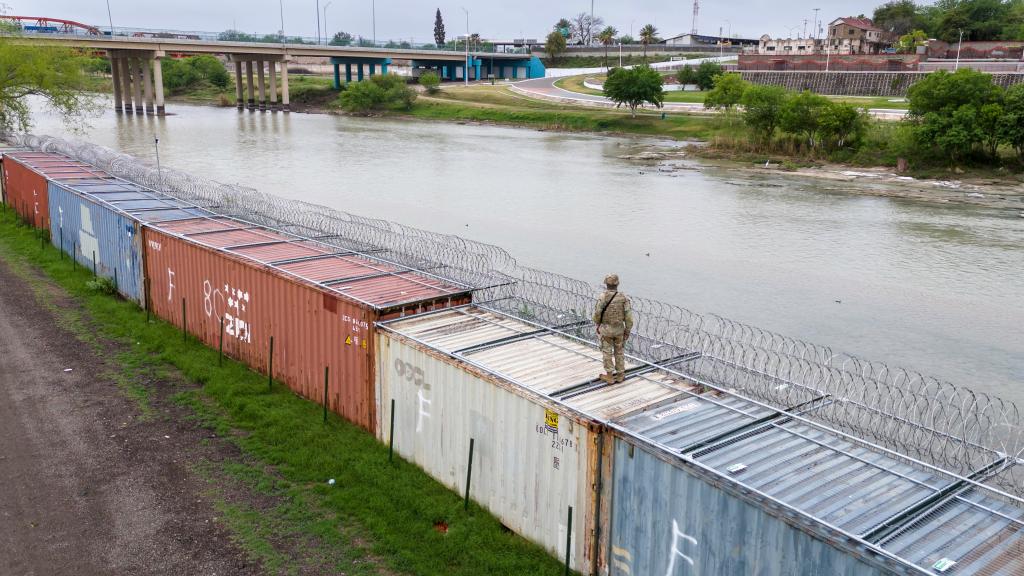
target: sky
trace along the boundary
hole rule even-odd
[[[470,29],[488,39],[543,38],[559,18],[590,11],[590,0],[333,0],[318,0],[321,10],[330,1],[326,14],[327,24],[331,34],[339,30],[368,37],[372,35],[372,8],[375,3],[377,39],[432,41],[435,9],[441,8],[449,38],[466,32],[466,17],[463,7],[470,11]],[[314,37],[317,31],[317,0],[244,0],[243,0],[109,0],[114,27],[146,28],[218,32],[230,28],[251,32],[274,33],[280,28],[280,4],[284,10],[284,30],[287,35]],[[730,28],[734,37],[756,38],[765,32],[775,37],[803,34],[805,18],[809,35],[815,15],[813,8],[820,8],[819,19],[827,22],[841,16],[870,15],[880,0],[777,0],[770,2],[755,0],[732,0],[728,2],[702,0],[697,28],[701,34],[717,35],[720,27],[727,36]],[[623,33],[637,33],[644,24],[653,23],[662,38],[690,32],[692,17],[692,0],[641,0],[625,1],[595,0],[594,13]],[[108,18],[105,0],[5,0],[9,14],[61,18],[108,27]]]

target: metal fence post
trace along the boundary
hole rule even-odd
[[[71,261],[73,270],[77,270],[77,242],[73,242],[73,248],[71,256],[72,256]]]
[[[187,343],[187,328],[186,305],[186,298],[182,297],[182,323],[183,343]]]
[[[329,367],[325,367],[324,376],[324,385],[323,408],[323,422],[326,423],[327,422],[328,408],[328,391],[329,371]]]
[[[115,265],[114,272],[113,280],[114,282],[114,288],[115,292],[117,292],[119,287],[118,276],[118,270],[116,266]]]
[[[570,572],[570,558],[572,534],[572,527],[573,509],[571,505],[568,508],[567,533],[566,541],[565,564],[565,576],[569,576]]]
[[[93,267],[94,277],[98,277],[97,266],[97,262],[96,253],[95,251],[96,250],[92,251],[92,255]]]
[[[151,320],[151,313],[150,292],[150,279],[145,277],[144,282],[144,305],[146,310],[147,316],[147,324],[149,324]]]
[[[224,318],[223,315],[220,319],[220,324],[219,347],[219,356],[218,365],[222,367],[223,361],[223,355],[224,333]]]
[[[395,399],[392,397],[391,402],[390,424],[389,441],[389,462],[393,462],[394,435],[395,413]]]
[[[272,391],[273,377],[273,366],[274,344],[274,337],[270,336],[269,350],[268,369],[268,391]]]
[[[464,510],[468,510],[470,491],[474,449],[475,439],[471,438],[469,451],[467,475],[467,482],[464,500]]]
[[[62,226],[59,230],[60,248],[60,257],[63,261],[64,251],[63,230]]]

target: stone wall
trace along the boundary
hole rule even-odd
[[[852,71],[868,72],[903,71],[916,71],[921,57],[915,54],[896,55],[845,55],[820,53],[805,55],[784,55],[742,54],[739,58],[739,70],[780,71],[822,71],[826,70],[847,72]]]
[[[959,46],[961,59],[997,59],[1020,60],[1024,59],[1024,41],[1002,41],[967,41]],[[929,58],[948,59],[956,59],[959,45],[955,42],[949,43],[937,40],[928,42],[927,53]]]
[[[807,90],[821,94],[834,95],[869,96],[905,96],[910,85],[925,77],[928,73],[916,72],[803,72],[781,71],[752,71],[744,70],[739,72],[744,80],[758,84],[775,85],[798,91]],[[1024,74],[992,74],[993,81],[998,85],[1006,87],[1011,85],[1024,83]]]

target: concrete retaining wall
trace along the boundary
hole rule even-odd
[[[833,95],[877,96],[905,96],[909,87],[928,74],[921,72],[800,72],[778,71],[741,71],[742,79],[756,84],[775,85],[798,91],[807,90],[822,94]],[[993,81],[998,85],[1006,87],[1015,84],[1024,83],[1024,74],[992,74]]]

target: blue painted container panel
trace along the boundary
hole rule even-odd
[[[616,437],[614,453],[611,533],[607,559],[609,574],[613,576],[681,576],[693,574],[772,576],[867,576],[887,573],[797,528],[778,517],[718,487],[679,465],[673,465],[638,446],[630,452],[630,443]]]
[[[82,265],[91,269],[93,265],[93,254],[95,252],[97,275],[113,279],[116,275],[118,291],[126,298],[145,306],[143,282],[144,275],[142,241],[138,223],[125,213],[116,211],[109,206],[92,201],[89,197],[75,193],[62,184],[51,181],[48,186],[49,206],[51,213],[51,236],[53,244],[74,257]]]

